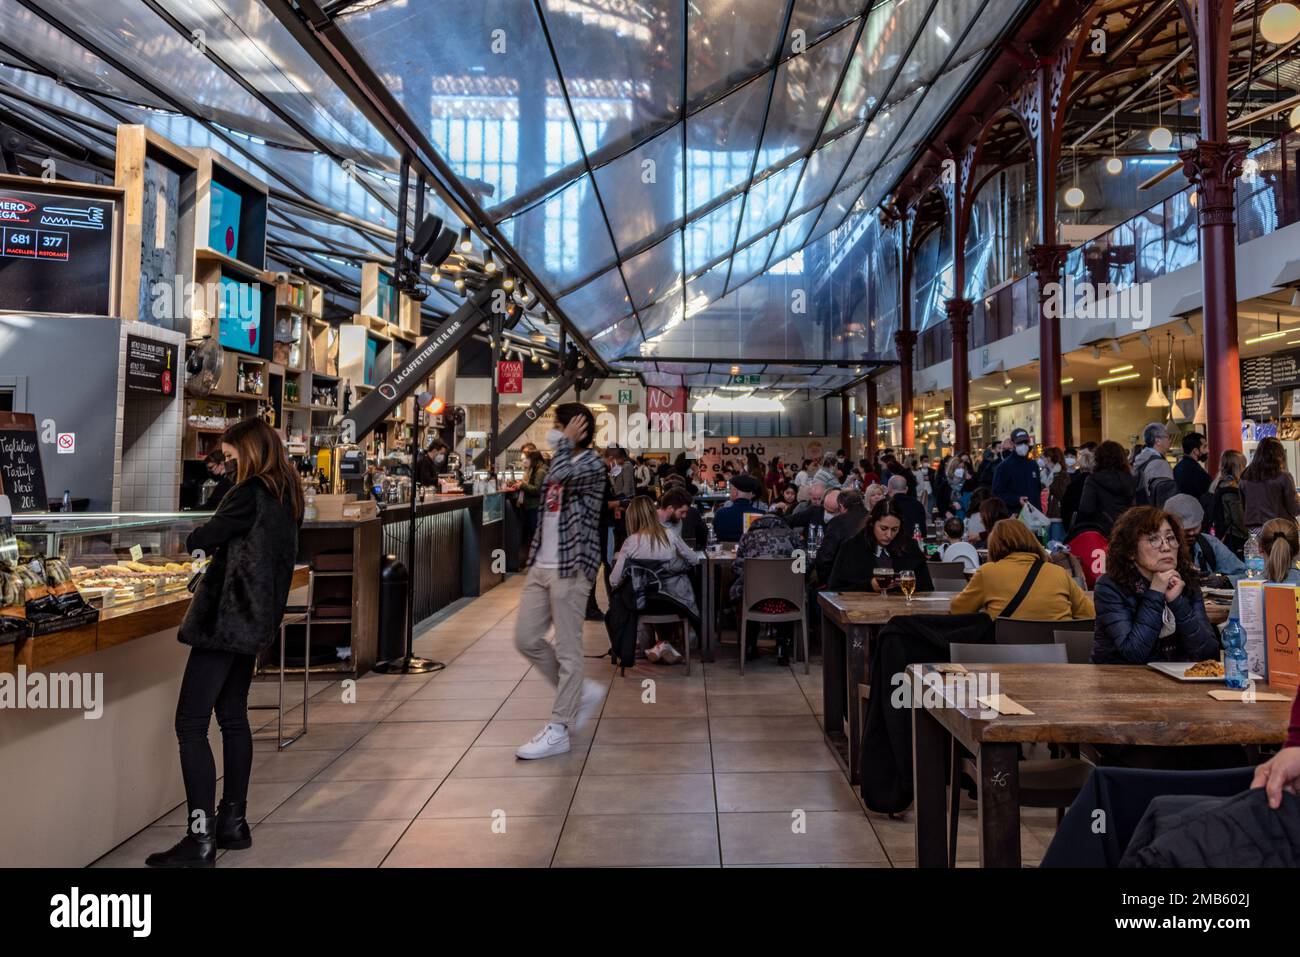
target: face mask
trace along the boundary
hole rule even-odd
[[[611,474],[613,477],[617,477],[621,474],[622,470],[622,465],[615,465],[611,470]]]
[[[953,473],[955,479],[959,480],[963,479],[965,474],[965,469],[958,467],[960,468],[955,469]]]
[[[1040,468],[1045,470],[1049,468],[1049,463],[1047,459],[1043,457],[1037,458],[1037,463]]]
[[[434,456],[434,460],[435,464],[440,465],[444,463],[446,459],[445,454],[440,453]]]
[[[1065,462],[1068,467],[1073,468],[1076,464],[1077,461],[1075,457],[1071,456],[1065,458]]]
[[[823,517],[824,523],[829,523],[835,515],[828,511],[823,511]]]
[[[1028,444],[1019,444],[1015,446],[1015,453],[1022,457],[1027,456],[1029,449]]]

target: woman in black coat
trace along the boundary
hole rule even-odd
[[[1097,447],[1093,472],[1085,479],[1077,511],[1074,517],[1075,523],[1096,525],[1107,534],[1121,514],[1135,504],[1136,480],[1131,473],[1125,451],[1117,442],[1105,441]]]
[[[260,419],[245,419],[220,437],[228,472],[236,475],[235,485],[208,522],[191,532],[186,548],[208,561],[178,633],[178,640],[192,646],[177,704],[176,726],[187,805],[187,834],[174,848],[151,855],[145,863],[155,867],[213,867],[218,848],[241,849],[252,845],[245,814],[253,752],[251,731],[247,720],[248,696],[256,655],[273,643],[288,600],[303,511],[303,497],[299,477],[287,457],[277,434]],[[207,735],[214,710],[221,729],[224,760],[224,795],[214,812],[216,773]]]
[[[932,592],[933,585],[925,557],[914,540],[901,536],[903,520],[902,511],[895,497],[888,497],[878,502],[869,514],[861,533],[847,540],[841,545],[830,574],[827,589],[834,591],[879,591],[871,572],[878,567],[892,568],[895,572],[914,571],[917,592]]]
[[[1106,573],[1097,580],[1094,595],[1096,620],[1091,661],[1096,664],[1145,664],[1151,661],[1197,661],[1218,657],[1220,648],[1216,632],[1208,619],[1180,522],[1174,515],[1148,505],[1129,509],[1112,528],[1106,559]]]

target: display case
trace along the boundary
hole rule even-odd
[[[194,561],[185,546],[188,533],[210,518],[211,512],[141,513],[69,513],[14,515],[14,527],[21,561],[40,556],[63,557],[71,568],[74,582],[84,598],[107,607],[173,593],[185,593]]]

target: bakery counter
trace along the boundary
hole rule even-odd
[[[0,867],[87,866],[185,801],[173,723],[177,699],[190,648],[177,641],[177,629],[188,607],[191,595],[183,589],[104,609],[97,623],[32,638],[14,646],[13,675],[2,678],[23,703],[0,715],[0,807],[16,810],[0,816]],[[209,731],[218,773],[223,759],[216,722]],[[294,569],[295,602],[307,580],[306,565]],[[7,661],[0,645],[0,665]]]

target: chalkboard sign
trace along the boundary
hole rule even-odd
[[[127,341],[127,357],[126,388],[131,391],[171,396],[175,396],[178,356],[177,345],[128,334]]]
[[[1245,417],[1258,421],[1277,417],[1280,411],[1279,392],[1275,390],[1254,390],[1242,392],[1243,413]]]
[[[0,491],[9,497],[13,512],[47,511],[49,503],[40,457],[40,450],[35,418],[32,414],[0,412]]]
[[[69,193],[31,189],[10,189],[7,183],[0,183],[0,310],[28,312],[110,315],[114,314],[115,273],[116,203],[110,199],[94,199]]]

